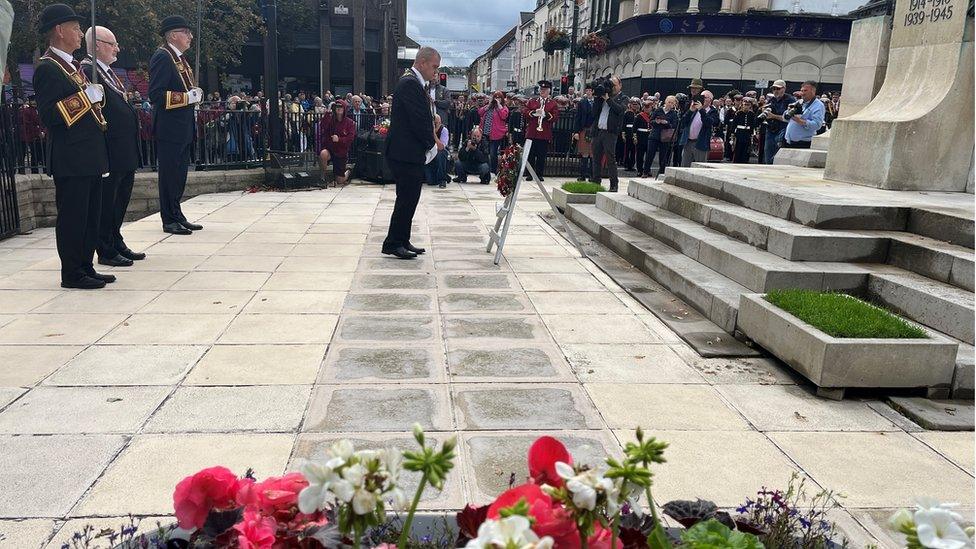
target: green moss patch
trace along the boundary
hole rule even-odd
[[[565,191],[570,193],[589,194],[594,194],[605,191],[602,185],[585,181],[566,182],[560,187]]]
[[[926,331],[882,309],[858,299],[844,294],[819,292],[811,290],[788,289],[770,291],[766,296],[767,301],[831,336],[839,338],[883,338],[887,339],[904,338],[928,338]]]

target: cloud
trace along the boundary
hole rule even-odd
[[[410,0],[407,4],[407,34],[419,43],[437,48],[442,56],[442,66],[467,66],[517,23],[520,11],[532,11],[535,6],[535,0],[489,0],[485,2],[474,1]]]

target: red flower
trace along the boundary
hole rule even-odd
[[[283,512],[290,514],[297,503],[299,492],[309,484],[301,473],[294,472],[281,477],[271,477],[259,483],[249,482],[242,482],[237,494],[236,499],[239,505],[251,507],[256,509],[265,515],[274,516],[278,513]]]
[[[588,547],[592,549],[611,549],[612,531],[603,527],[601,524],[597,523],[593,534],[588,539]],[[617,543],[614,549],[622,549],[623,543],[618,537]]]
[[[529,474],[535,484],[548,484],[555,487],[561,487],[564,483],[562,478],[555,472],[555,462],[562,462],[572,465],[572,457],[563,444],[553,437],[547,436],[542,436],[533,443],[528,452],[528,464]]]
[[[456,517],[456,521],[460,531],[466,538],[471,539],[477,538],[477,532],[481,525],[486,520],[489,507],[487,505],[478,507],[468,504],[463,510],[457,513]]]
[[[248,509],[244,514],[243,520],[233,527],[239,532],[237,539],[240,549],[272,549],[276,541],[275,535],[277,524],[274,519],[263,516],[255,510]]]
[[[187,529],[202,528],[210,511],[214,509],[224,509],[233,508],[239,484],[237,477],[227,468],[219,466],[205,469],[191,476],[185,478],[176,486],[173,497],[175,514],[181,528]]]
[[[580,546],[578,531],[569,512],[561,506],[554,503],[550,497],[541,490],[540,486],[532,483],[527,483],[508,490],[500,495],[489,507],[487,517],[496,521],[500,516],[500,509],[513,506],[523,499],[528,503],[530,516],[535,520],[532,529],[539,536],[551,536],[554,540],[556,549],[575,549]]]

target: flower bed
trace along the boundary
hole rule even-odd
[[[569,204],[579,203],[580,204],[595,204],[596,198],[596,193],[606,190],[601,185],[585,181],[566,182],[559,188],[552,189],[552,197],[554,202],[561,210],[565,211]]]
[[[742,294],[736,321],[737,329],[815,384],[821,397],[842,399],[846,387],[901,388],[927,387],[936,396],[939,392],[947,390],[952,381],[958,344],[933,332],[927,332],[927,338],[881,338],[835,337],[774,304],[773,300],[790,304],[792,300],[775,298],[771,300],[761,294]],[[793,307],[816,317],[818,312],[807,309],[808,302],[801,300]],[[842,319],[835,324],[857,329]],[[838,297],[854,304],[853,298]]]
[[[928,338],[925,330],[904,320],[885,310],[848,295],[837,293],[800,289],[770,290],[765,297],[767,301],[788,312],[831,336],[839,338],[878,338],[893,339]]]
[[[834,548],[839,535],[827,516],[838,505],[832,492],[822,491],[808,498],[801,479],[795,474],[786,491],[761,490],[755,499],[747,499],[734,516],[703,500],[666,502],[660,509],[685,529],[665,529],[652,496],[651,465],[663,463],[667,444],[636,431],[636,441],[625,444],[622,459],[606,458],[602,464],[578,464],[562,443],[546,435],[536,440],[528,450],[528,480],[501,493],[490,505],[469,505],[440,527],[435,517],[426,516],[425,536],[417,539],[416,506],[428,486],[440,491],[455,462],[455,438],[446,439],[439,447],[427,447],[422,429],[414,428],[417,450],[356,450],[348,440],[334,442],[321,460],[305,462],[299,471],[258,482],[249,472],[241,479],[222,466],[205,469],[180,481],[173,494],[177,524],[137,537],[135,525],[120,532],[85,530],[72,547],[101,547],[88,544],[108,539],[117,548],[310,549],[314,548],[437,549],[464,547],[475,549],[695,549]],[[947,510],[933,533],[931,516],[920,512],[908,517],[900,512],[896,527],[921,543],[927,540],[950,540],[973,533],[950,527],[962,519]],[[402,471],[417,472],[422,479],[412,497],[399,487]],[[407,508],[405,518],[390,518],[386,507]],[[931,503],[926,510],[943,508]]]

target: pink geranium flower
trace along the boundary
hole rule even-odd
[[[276,541],[275,535],[277,524],[273,518],[263,516],[253,509],[246,510],[242,521],[233,527],[239,533],[237,539],[240,549],[272,549]]]
[[[555,462],[561,462],[572,465],[572,457],[563,444],[555,438],[548,436],[541,436],[533,443],[528,452],[528,464],[529,474],[535,484],[547,484],[557,488],[563,486],[564,481],[555,471]]]
[[[261,482],[242,482],[240,488],[237,493],[236,500],[239,505],[251,507],[268,516],[275,516],[281,513],[287,513],[289,517],[297,505],[299,491],[308,486],[308,482],[301,473],[295,472],[279,477],[271,477]]]
[[[190,529],[197,529],[202,528],[211,510],[216,509],[228,509],[234,507],[239,484],[238,478],[227,468],[218,466],[205,469],[191,476],[185,478],[176,486],[173,497],[175,514],[181,528]]]
[[[540,537],[549,536],[553,538],[557,549],[565,548],[574,549],[580,546],[578,531],[569,512],[543,492],[538,484],[526,483],[503,492],[489,507],[487,515],[489,519],[496,520],[500,519],[500,510],[515,505],[524,499],[528,503],[530,517],[534,519],[532,530]]]

